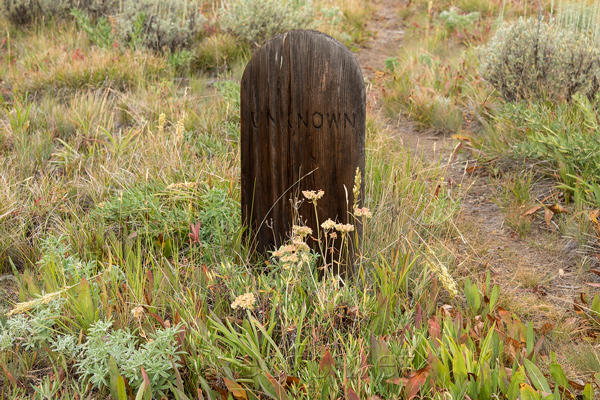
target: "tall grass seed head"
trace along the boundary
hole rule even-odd
[[[360,199],[360,195],[362,182],[362,175],[359,167],[357,167],[355,174],[354,184],[353,189],[354,202],[353,207],[357,207],[358,204]]]

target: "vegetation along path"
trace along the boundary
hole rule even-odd
[[[409,18],[400,18],[412,4],[390,0],[375,0],[373,18],[366,24],[373,37],[356,53],[367,84],[368,111],[387,132],[405,146],[413,156],[422,157],[430,167],[441,169],[445,180],[439,185],[442,191],[460,185],[462,202],[454,236],[447,244],[454,254],[456,269],[453,274],[461,283],[466,276],[483,282],[488,272],[501,289],[502,306],[525,320],[533,320],[536,331],[547,336],[546,349],[556,352],[560,361],[569,366],[572,376],[578,376],[582,372],[594,372],[595,365],[599,365],[598,351],[584,338],[589,327],[584,319],[578,317],[589,285],[597,285],[598,277],[589,271],[597,265],[599,256],[590,246],[581,246],[582,238],[568,232],[567,222],[556,217],[571,213],[565,206],[563,194],[548,180],[537,177],[534,170],[525,168],[490,168],[482,164],[480,155],[471,142],[476,135],[476,121],[469,117],[459,131],[445,132],[421,126],[404,113],[391,113],[384,103],[390,77],[389,68],[391,62],[411,62],[396,59],[400,48],[409,45],[403,31],[411,22]]]

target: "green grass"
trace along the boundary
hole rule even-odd
[[[430,166],[405,150],[375,118],[368,117],[364,203],[374,215],[364,221],[364,238],[347,237],[360,243],[355,275],[343,283],[338,276],[320,270],[318,256],[298,247],[296,261],[288,262],[275,256],[257,263],[244,239],[239,214],[239,79],[248,55],[246,47],[219,31],[197,43],[195,60],[185,67],[168,56],[141,49],[96,46],[74,22],[65,21],[18,30],[3,23],[10,35],[10,49],[0,53],[5,92],[0,109],[0,268],[17,303],[3,301],[0,310],[0,392],[4,398],[177,398],[299,398],[463,398],[515,398],[524,391],[550,387],[560,399],[556,378],[546,380],[532,365],[547,362],[535,345],[538,338],[529,324],[497,306],[502,296],[489,279],[463,279],[454,271],[459,261],[451,243],[461,236],[456,224],[464,194],[461,187],[447,185],[442,164]],[[403,93],[402,104],[413,101],[422,106],[411,111],[423,124],[449,130],[459,129],[467,98],[483,104],[483,97],[457,60],[443,61],[442,39],[461,49],[460,38],[440,25],[426,39],[432,57],[415,60],[413,76],[421,76],[419,85],[449,99],[441,110]],[[350,44],[359,44],[370,34],[363,29],[371,3],[349,0],[339,3],[319,3],[321,9],[338,6],[344,18],[338,21],[320,20],[324,30]],[[497,12],[499,5],[468,2],[470,9],[486,13]],[[515,187],[515,196],[525,197],[526,188]],[[247,309],[235,307],[243,298],[250,302]],[[574,361],[587,368],[592,364],[584,359]]]

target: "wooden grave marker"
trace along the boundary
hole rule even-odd
[[[331,37],[320,32],[299,30],[277,36],[257,51],[246,67],[241,82],[241,188],[242,222],[248,228],[249,238],[256,240],[257,250],[263,254],[278,247],[288,239],[296,211],[289,200],[303,200],[302,190],[323,190],[326,194],[318,202],[319,224],[329,218],[340,223],[355,223],[352,214],[354,178],[358,167],[364,179],[366,101],[364,81],[359,64],[353,54],[342,44]],[[316,239],[318,227],[313,205],[304,200],[297,211],[305,225],[310,226]],[[307,243],[314,249],[320,248],[315,239],[309,239]],[[355,224],[358,234],[361,227]]]

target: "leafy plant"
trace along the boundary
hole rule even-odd
[[[83,378],[88,378],[93,385],[99,388],[108,387],[111,372],[117,368],[120,376],[124,377],[132,388],[137,389],[143,384],[144,379],[142,369],[146,373],[150,383],[149,387],[159,396],[165,393],[175,381],[173,370],[179,367],[178,352],[175,338],[179,330],[177,326],[158,330],[150,334],[147,341],[140,343],[138,337],[126,329],[111,329],[113,323],[109,321],[98,321],[90,328],[86,342],[82,346],[82,355],[76,366]]]
[[[438,16],[444,23],[445,28],[450,31],[460,28],[465,28],[469,26],[479,19],[481,13],[477,12],[473,12],[466,14],[459,14],[457,9],[455,7],[451,7],[449,10],[441,12]]]
[[[312,2],[308,0],[268,0],[264,1],[252,0],[227,0],[220,11],[222,28],[250,45],[259,46],[278,34],[295,29],[305,29],[310,27],[313,14]]]

